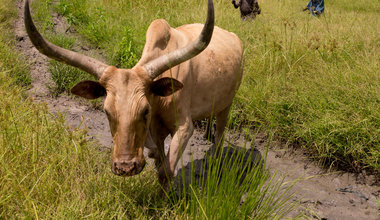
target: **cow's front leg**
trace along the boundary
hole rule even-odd
[[[174,133],[167,155],[162,165],[159,170],[159,180],[164,189],[167,190],[168,185],[169,181],[173,178],[175,169],[179,159],[181,157],[184,150],[188,142],[194,131],[194,127],[191,119],[187,118],[184,123],[180,124],[178,128]]]
[[[164,143],[165,139],[169,134],[170,133],[168,129],[163,125],[159,122],[155,121],[152,121],[151,124],[150,130],[148,133],[145,145],[149,150],[148,156],[155,159],[155,165],[157,169],[159,169],[163,163],[165,156]]]
[[[161,138],[159,137],[157,138],[158,135],[156,133],[155,137],[156,137],[154,141],[153,138],[151,134],[151,132],[148,132],[147,138],[145,143],[145,147],[149,149],[148,153],[148,157],[151,158],[153,158],[155,161],[155,165],[157,169],[161,166],[162,162],[163,161],[165,157],[164,150],[164,141],[165,137]]]

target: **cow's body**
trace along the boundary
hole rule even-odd
[[[208,47],[199,55],[181,64],[176,66],[160,75],[157,79],[165,77],[172,77],[184,84],[183,88],[175,93],[177,107],[186,109],[192,117],[193,120],[203,119],[209,116],[213,113],[219,112],[229,106],[232,102],[236,90],[240,84],[241,74],[242,49],[240,40],[235,34],[216,27],[215,27],[212,39]],[[141,60],[136,66],[140,66],[144,64],[144,60],[150,60],[154,56],[159,56],[182,47],[195,40],[202,28],[203,24],[184,25],[176,29],[172,28],[163,20],[157,20],[152,23],[148,30],[147,37],[159,27],[160,30],[165,29],[161,26],[167,26],[171,36],[169,42],[164,46],[153,46],[155,42],[164,41],[161,37],[153,41],[151,39],[147,40]],[[158,114],[165,118],[173,118],[172,96],[166,97],[157,97],[157,103],[166,103],[156,109]],[[164,35],[167,33],[161,31],[159,35]],[[163,113],[168,113],[165,117]]]
[[[173,152],[173,158],[169,158],[170,171],[173,171],[180,155],[181,149],[187,142],[193,131],[192,121],[205,118],[211,116],[217,116],[217,127],[222,127],[216,131],[216,143],[219,142],[224,129],[227,115],[238,87],[239,87],[242,75],[242,48],[240,40],[235,34],[224,30],[215,26],[212,39],[207,48],[197,56],[163,73],[160,77],[172,77],[184,84],[184,87],[174,94],[175,100],[172,96],[164,97],[156,96],[152,105],[152,118],[150,132],[154,143],[148,140],[147,147],[156,150],[163,151],[163,142],[167,135],[170,134],[175,137],[177,132],[177,125],[183,128],[183,135],[178,134],[183,141],[182,145],[175,143],[175,138],[170,146],[170,152]],[[196,39],[203,28],[203,24],[198,24],[184,25],[175,29],[170,27],[164,19],[153,21],[147,32],[147,41],[140,62],[135,66],[142,66],[146,61],[183,47]]]
[[[240,39],[234,34],[214,26],[214,12],[212,0],[208,0],[208,10],[205,25],[199,24],[184,25],[175,29],[170,27],[167,22],[161,19],[153,21],[147,32],[145,47],[140,61],[131,69],[120,69],[110,66],[92,58],[57,46],[45,40],[39,33],[33,23],[29,10],[29,4],[26,0],[25,7],[25,27],[32,42],[40,52],[52,58],[81,69],[97,77],[99,81],[82,81],[71,89],[72,93],[88,99],[94,99],[105,95],[104,110],[107,115],[113,137],[112,170],[116,175],[125,176],[135,175],[141,172],[145,165],[143,151],[145,146],[151,150],[150,156],[155,158],[156,164],[159,168],[159,179],[165,188],[174,173],[174,169],[182,152],[193,132],[193,120],[216,115],[216,130],[215,139],[217,143],[221,140],[231,103],[242,78],[242,51]],[[173,135],[168,154],[164,154],[164,140],[169,134]]]

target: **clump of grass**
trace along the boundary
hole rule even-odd
[[[53,91],[53,94],[57,95],[64,92],[68,92],[69,93],[71,88],[81,81],[90,78],[88,74],[78,69],[61,63],[54,60],[50,61],[50,66],[49,70],[51,74],[52,80],[56,83],[52,86],[50,86],[52,91]]]
[[[91,75],[71,66],[58,62],[54,60],[50,60],[50,65],[49,70],[51,74],[51,77],[54,83],[51,87],[51,89],[55,95],[65,92],[69,93],[71,88],[79,82],[83,80],[94,79]],[[65,36],[58,35],[54,35],[54,36],[50,38],[53,43],[67,49],[72,49],[75,39]]]
[[[117,48],[116,49],[115,57],[111,59],[115,62],[114,65],[123,68],[132,68],[138,61],[136,49],[136,46],[134,42],[133,37],[132,30],[128,28],[125,28],[123,32],[124,32],[123,36]]]
[[[226,146],[220,154],[209,155],[200,167],[195,167],[194,163],[191,164],[188,178],[188,184],[186,184],[185,171],[182,169],[181,193],[182,202],[178,202],[177,197],[171,197],[173,204],[177,204],[177,212],[182,213],[182,217],[191,216],[196,219],[228,219],[232,218],[237,219],[281,219],[287,216],[289,212],[295,209],[296,204],[291,201],[292,195],[290,192],[294,183],[286,185],[283,180],[275,175],[270,176],[264,167],[266,155],[263,160],[254,150],[248,151],[243,148],[239,150],[230,146]],[[200,175],[194,171],[201,169]]]
[[[133,29],[121,24],[125,21],[119,21],[125,17],[119,17],[115,14],[110,18],[110,13],[113,8],[105,7],[91,7],[93,2],[89,3],[85,0],[82,1],[62,1],[54,8],[60,13],[65,16],[70,24],[76,27],[79,33],[83,35],[89,42],[99,48],[105,49],[107,52],[106,56],[110,64],[118,67],[127,68],[133,67],[138,61],[139,53],[136,51],[141,51],[142,46],[134,41]],[[115,24],[115,20],[120,20]]]

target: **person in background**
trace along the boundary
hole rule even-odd
[[[309,10],[312,14],[314,16],[318,16],[324,12],[324,0],[310,0],[310,1],[304,10],[304,11]]]
[[[253,19],[259,14],[261,13],[260,7],[259,6],[257,0],[232,0],[232,3],[236,9],[240,7],[241,18],[242,20]]]

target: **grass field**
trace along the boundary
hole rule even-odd
[[[236,33],[242,39],[245,49],[245,75],[231,113],[231,126],[248,127],[268,132],[273,131],[290,145],[295,144],[308,150],[312,156],[326,166],[337,166],[346,170],[359,171],[364,168],[380,171],[380,73],[379,67],[380,1],[367,0],[356,2],[345,0],[327,3],[325,13],[318,18],[300,10],[306,5],[306,1],[281,1],[268,0],[260,2],[263,13],[254,21],[241,23],[238,10],[234,10],[229,1],[215,1],[216,25]],[[104,50],[109,64],[127,68],[133,66],[140,56],[145,40],[145,32],[151,21],[158,18],[164,18],[174,27],[188,23],[202,23],[205,19],[206,1],[147,0],[147,1],[63,0],[52,6],[51,1],[37,0],[34,5],[36,10],[35,15],[41,22],[41,28],[45,27],[46,33],[52,35],[51,40],[64,46],[68,40],[57,39],[51,31],[52,23],[46,11],[53,10],[65,16],[67,20],[92,46]],[[69,68],[55,63],[56,72],[62,72],[60,68]],[[73,84],[73,80],[61,86],[67,89]]]

